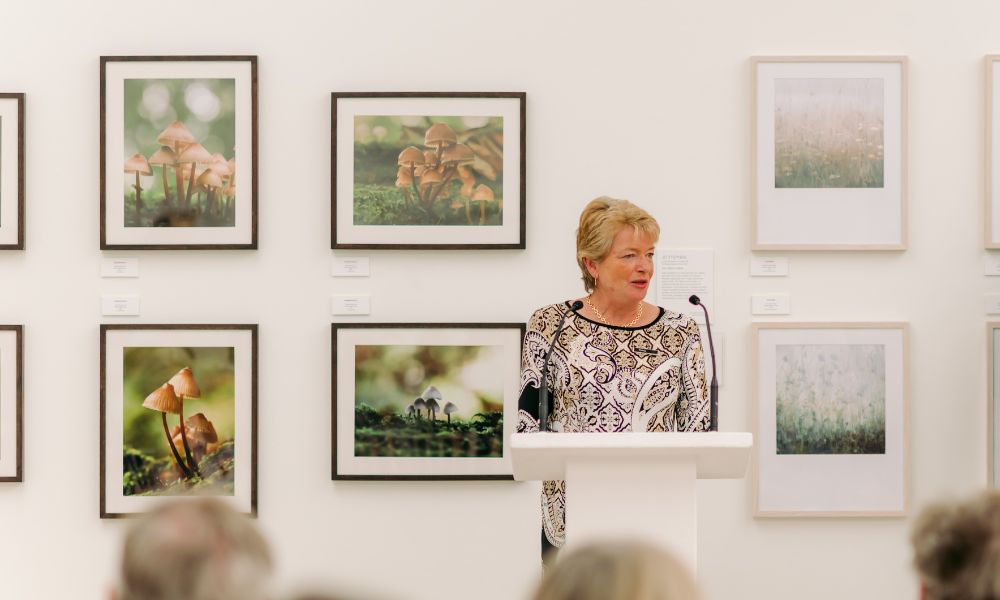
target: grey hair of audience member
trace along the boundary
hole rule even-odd
[[[1000,600],[1000,492],[989,491],[962,502],[940,503],[929,506],[920,513],[914,524],[911,539],[914,551],[914,563],[920,579],[924,599],[929,600]]]
[[[161,506],[134,523],[126,534],[117,600],[261,600],[267,597],[267,585],[272,563],[268,545],[249,517],[238,513],[220,501],[205,498],[174,502]]]
[[[639,541],[610,541],[583,546],[561,557],[552,568],[547,571],[535,593],[533,600],[699,600],[701,595],[691,572],[671,554],[658,547]]]

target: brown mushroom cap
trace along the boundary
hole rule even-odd
[[[176,414],[180,414],[182,408],[182,404],[175,393],[174,387],[169,383],[165,383],[147,396],[143,402],[144,407],[164,413]]]
[[[217,173],[221,177],[228,177],[232,175],[232,171],[228,163],[221,154],[212,154],[213,160],[209,168]]]
[[[412,177],[409,168],[405,167],[399,167],[397,174],[397,179],[395,183],[396,187],[400,187],[404,188],[409,187],[412,183]]]
[[[206,170],[196,180],[197,184],[206,188],[218,188],[222,186],[222,180],[219,174],[214,169],[214,164],[213,167]]]
[[[494,201],[494,194],[491,188],[490,188],[484,184],[481,184],[476,187],[472,195],[471,200],[476,201]]]
[[[457,142],[457,137],[454,131],[445,123],[435,123],[429,128],[425,134],[425,140],[424,145],[428,147],[441,148],[453,145]]]
[[[413,146],[405,148],[399,155],[398,160],[398,165],[411,168],[415,166],[424,164],[424,155],[419,149]]]
[[[137,173],[140,175],[152,175],[152,171],[148,161],[142,154],[136,153],[126,160],[124,166],[124,173]]]
[[[207,419],[203,413],[196,413],[186,420],[186,426],[187,430],[192,436],[204,442],[208,443],[217,442],[218,438],[214,425]]]
[[[170,148],[166,146],[163,146],[155,152],[149,159],[148,163],[152,165],[171,166],[176,165],[176,153]]]
[[[475,155],[471,148],[462,143],[458,143],[453,146],[448,147],[442,151],[441,160],[442,163],[465,164],[473,162]]]
[[[212,156],[201,144],[193,143],[184,149],[176,159],[178,163],[188,164],[192,163],[205,164],[210,164],[214,161]]]
[[[420,185],[427,185],[439,183],[442,181],[442,176],[437,170],[433,169],[427,169],[421,177]]]
[[[170,145],[175,143],[179,143],[185,145],[194,143],[196,139],[180,121],[175,121],[157,136],[157,142],[163,145]]]
[[[189,367],[185,367],[176,373],[168,382],[176,393],[187,398],[200,398],[201,394],[198,386]]]

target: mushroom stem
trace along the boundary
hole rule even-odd
[[[465,198],[465,211],[467,219],[469,225],[472,225],[473,223],[471,215],[470,200],[469,198]]]
[[[199,477],[201,477],[200,471],[196,462],[192,459],[192,455],[186,434],[186,430],[183,413],[183,394],[179,394],[178,397],[181,402],[180,423],[180,430],[186,459],[190,469],[193,473]]]
[[[167,165],[165,164],[161,166],[162,183],[164,188],[165,202],[168,206],[170,205],[172,200],[167,175]]]
[[[444,189],[457,171],[456,167],[448,167],[445,174],[442,179],[441,183],[436,186],[432,186],[433,191],[427,203],[431,206],[441,191]]]
[[[412,203],[412,197],[408,188],[401,188],[407,205],[413,204]]]
[[[134,187],[136,191],[136,215],[137,225],[141,225],[141,216],[142,208],[141,193],[142,189],[140,183],[140,176],[138,171],[136,171],[135,176],[135,183]]]
[[[484,225],[486,221],[485,220],[485,206],[486,202],[484,201],[480,201],[480,216],[479,223],[480,225]]]
[[[196,162],[192,162],[191,165],[190,175],[188,181],[188,185],[185,196],[185,208],[190,207],[191,203],[191,198],[193,189],[196,180],[195,175]]]
[[[177,192],[177,200],[176,204],[178,209],[184,209],[183,200],[185,192],[184,187],[182,170],[182,166],[178,164],[174,165],[175,181]]]
[[[191,478],[192,476],[191,472],[182,460],[173,443],[170,435],[166,417],[166,412],[161,412],[162,423],[165,434],[167,438],[168,445],[170,449],[176,464],[182,472],[185,478]],[[183,426],[183,416],[180,424]]]

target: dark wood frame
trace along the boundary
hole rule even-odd
[[[0,250],[23,250],[25,246],[25,93],[0,93],[0,100],[13,99],[17,101],[17,136],[18,186],[17,201],[18,205],[17,214],[17,242],[7,244],[0,244]]]
[[[15,476],[0,476],[0,482],[23,482],[23,439],[24,435],[23,418],[23,325],[0,325],[0,331],[15,331],[16,357],[15,377],[16,383],[15,413],[16,425],[16,465]]]
[[[513,474],[509,475],[347,475],[338,473],[337,455],[337,334],[339,329],[518,329],[519,334],[518,357],[522,354],[526,323],[331,323],[331,348],[332,352],[331,375],[331,474],[331,480],[380,481],[438,481],[471,480],[513,480]],[[511,422],[510,427],[517,426]]]
[[[195,55],[193,56],[100,56],[100,63],[100,249],[105,250],[119,249],[140,250],[209,250],[241,249],[256,250],[258,246],[258,89],[257,55]],[[106,66],[109,62],[240,62],[249,61],[251,72],[251,179],[252,183],[251,204],[251,242],[244,244],[120,244],[108,243],[106,237],[106,183],[105,178],[106,162]]]
[[[216,330],[222,331],[239,330],[251,331],[251,427],[250,438],[251,442],[250,493],[251,508],[249,516],[257,517],[257,496],[258,412],[257,396],[258,384],[258,324],[101,324],[100,329],[100,507],[100,518],[125,518],[138,516],[144,513],[111,513],[106,511],[105,469],[106,465],[106,409],[107,405],[106,390],[106,337],[108,331],[121,330],[191,330],[199,331]]]
[[[526,92],[332,92],[331,97],[331,249],[441,250],[480,250],[503,249],[525,249],[526,243]],[[496,99],[509,98],[519,99],[520,121],[519,161],[520,165],[520,180],[519,184],[520,206],[519,241],[511,244],[412,244],[337,243],[337,104],[338,98],[492,98]]]

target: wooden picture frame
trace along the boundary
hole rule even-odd
[[[521,347],[526,326],[522,323],[335,323],[331,325],[332,369],[332,480],[513,480],[509,437],[516,429]]]
[[[180,249],[257,249],[257,189],[258,125],[257,56],[214,56],[102,56],[100,60],[100,188],[101,208],[100,231],[101,249]]]
[[[257,509],[257,324],[102,324],[100,330],[100,440],[100,518],[115,518],[141,514],[170,499],[212,496],[230,504],[236,511],[255,516]]]
[[[331,248],[336,249],[525,249],[526,212],[526,93],[520,92],[335,92],[331,94]]]
[[[23,450],[24,446],[23,407],[23,325],[0,325],[0,482],[23,482]]]
[[[907,249],[908,145],[907,108],[908,64],[906,56],[756,56],[751,58],[752,83],[751,96],[751,249],[756,251],[871,250],[897,251]]]
[[[986,249],[1000,249],[1000,190],[995,187],[1000,178],[1000,153],[995,153],[994,149],[1000,132],[1000,104],[1000,90],[996,90],[1000,82],[1000,55],[988,55],[984,58],[986,82],[986,91],[985,114],[986,131],[985,198],[984,243]]]
[[[1000,445],[998,441],[1000,437],[1000,385],[1000,366],[998,362],[1000,355],[1000,322],[988,322],[986,326],[987,340],[987,404],[986,434],[987,446],[987,480],[988,486],[994,489],[1000,488]]]
[[[25,93],[0,93],[0,250],[23,250],[25,246]]]
[[[904,517],[909,506],[908,324],[899,322],[869,323],[771,322],[753,324],[753,392],[755,449],[753,459],[754,516],[761,517]]]

